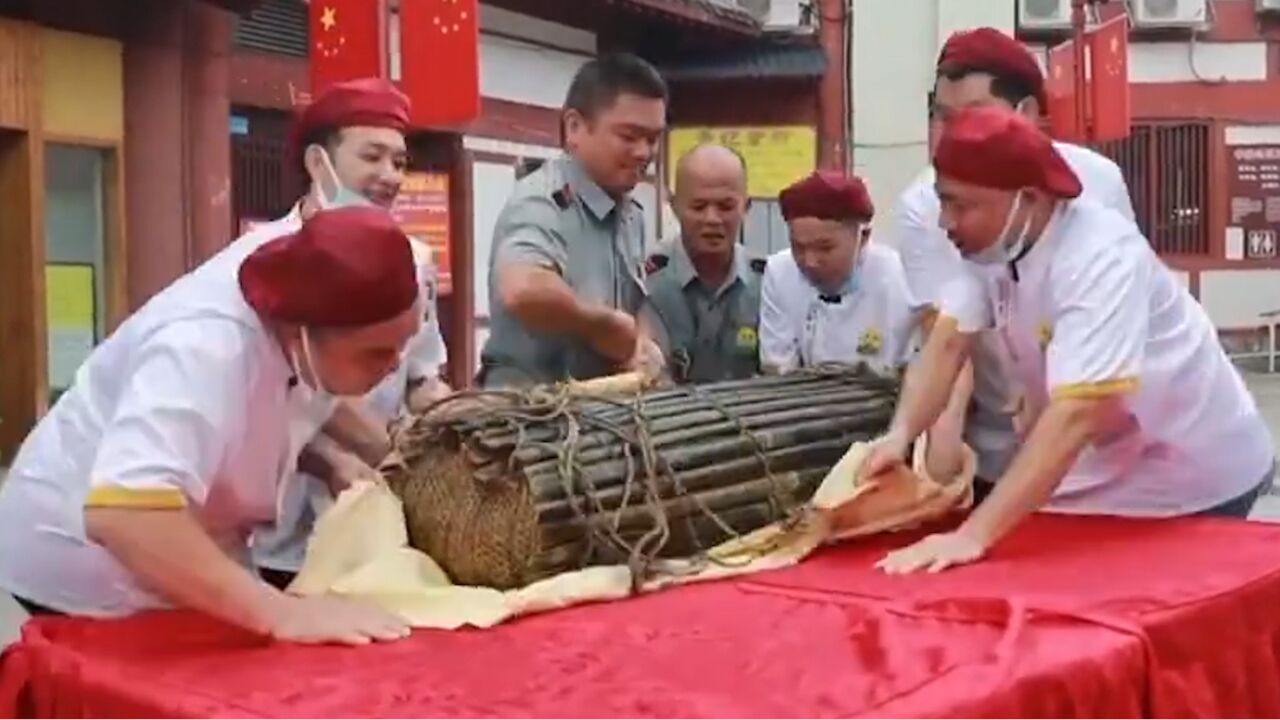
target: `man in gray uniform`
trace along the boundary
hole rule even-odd
[[[681,225],[681,239],[651,256],[646,264],[648,297],[640,318],[664,354],[666,366],[675,382],[708,382],[749,377],[758,372],[758,324],[764,259],[751,259],[737,241],[748,204],[745,163],[733,149],[707,143],[691,150],[677,163],[674,209]]]
[[[651,163],[666,125],[667,88],[658,71],[642,59],[628,55],[609,55],[586,63],[570,85],[562,118],[565,153],[518,181],[496,224],[489,270],[490,283],[491,333],[481,353],[480,385],[489,388],[594,378],[638,366],[658,351],[639,329],[635,317],[644,298],[642,271],[644,235],[640,207],[629,195]]]

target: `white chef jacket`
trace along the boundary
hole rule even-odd
[[[404,359],[395,370],[364,396],[365,407],[380,421],[388,423],[401,413],[410,380],[435,378],[446,361],[446,352],[440,329],[437,308],[437,272],[428,246],[415,240],[411,242],[425,315],[422,326],[406,347]],[[274,522],[255,531],[252,544],[253,559],[256,566],[295,572],[300,569],[314,522],[333,502],[331,492],[323,481],[307,473],[299,473],[300,482],[290,483],[281,506],[281,514]],[[332,405],[318,404],[308,416],[298,420],[295,430],[304,445],[312,439],[332,413]],[[299,208],[295,208],[290,214],[274,223],[278,235],[296,231],[302,223]],[[235,244],[262,244],[265,240],[252,233]]]
[[[825,302],[820,292],[802,273],[790,249],[780,251],[769,257],[763,280],[759,334],[761,364],[784,372],[829,363],[855,364],[863,362],[885,371],[899,368],[908,361],[913,350],[919,305],[910,294],[898,255],[892,248],[871,243],[864,246],[849,284],[836,302]]]
[[[911,293],[922,303],[937,307],[942,289],[966,265],[958,250],[939,226],[940,205],[935,189],[935,172],[930,166],[899,196],[891,238],[900,253]],[[1007,386],[1009,375],[1003,367],[1007,362],[1002,344],[982,333],[976,340],[973,355],[974,383],[973,406],[966,423],[965,440],[978,454],[978,475],[991,481],[1003,474],[1017,447],[1017,441],[1007,409],[1021,390]],[[1124,178],[1118,166],[1106,157],[1080,146],[1055,141],[1055,147],[1080,178],[1083,188],[1082,197],[1114,209],[1130,221],[1135,217]]]
[[[962,332],[991,331],[1006,346],[1011,372],[1025,389],[1033,417],[1042,412],[1052,398],[1122,394],[1125,409],[1112,418],[1103,438],[1086,448],[1048,504],[1052,510],[1144,516],[1168,516],[1200,512],[1233,499],[1254,488],[1268,474],[1275,458],[1270,434],[1239,374],[1224,353],[1209,317],[1154,253],[1135,225],[1114,211],[1087,200],[1061,204],[1043,235],[1016,265],[1017,275],[961,273],[942,292],[940,319],[954,318]]]
[[[0,493],[0,588],[42,605],[74,614],[116,616],[167,603],[144,587],[106,549],[87,538],[83,514],[87,501],[97,505],[189,507],[208,534],[231,556],[248,564],[247,540],[253,525],[275,518],[282,484],[291,475],[299,448],[289,437],[291,369],[278,343],[243,299],[236,275],[243,255],[230,247],[153,297],[90,354],[69,388],[23,443]]]

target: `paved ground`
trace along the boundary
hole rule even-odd
[[[1247,374],[1246,379],[1271,429],[1278,446],[1280,446],[1280,375]],[[4,646],[16,638],[23,611],[4,593],[0,592],[0,647]],[[1261,499],[1255,508],[1252,519],[1270,522],[1280,522],[1280,489]],[[0,482],[3,482],[4,470],[0,467]]]
[[[1246,380],[1253,393],[1261,411],[1270,426],[1274,440],[1280,448],[1280,374],[1273,375],[1263,374],[1246,374]],[[1274,522],[1280,522],[1280,488],[1276,488],[1270,494],[1260,499],[1254,509],[1252,519]]]

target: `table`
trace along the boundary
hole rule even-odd
[[[886,577],[870,567],[882,553],[919,535],[890,536],[825,550],[799,566],[743,579],[679,588],[639,598],[530,617],[486,631],[419,631],[409,641],[361,648],[303,647],[272,644],[186,612],[152,613],[114,622],[48,617],[33,621],[0,665],[0,715],[257,717],[524,716],[598,717],[1073,716],[1275,716],[1280,714],[1280,527],[1211,517],[1148,521],[1038,515],[1028,520],[983,563],[934,575]]]

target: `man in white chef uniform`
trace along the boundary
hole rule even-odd
[[[1046,108],[1045,79],[1035,59],[1017,40],[993,28],[984,27],[952,34],[938,58],[935,87],[930,99],[930,152],[942,123],[953,113],[965,107],[994,106],[1010,108],[1037,122]],[[1000,344],[985,336],[977,339],[971,373],[964,374],[948,411],[930,434],[930,469],[940,477],[950,476],[959,468],[961,437],[978,453],[978,494],[984,497],[992,481],[1004,472],[1018,443],[1013,420],[1020,406],[1021,389],[1007,385],[1008,375],[1001,368],[1006,359]],[[900,196],[889,235],[900,254],[913,296],[930,307],[923,318],[926,330],[931,327],[943,286],[961,270],[961,257],[939,226],[939,202],[934,188],[935,174],[931,166]],[[1083,195],[1133,220],[1133,210],[1123,175],[1114,162],[1084,147],[1056,142],[1055,146],[1083,183]]]
[[[70,387],[24,441],[0,493],[0,586],[31,612],[111,617],[156,607],[188,607],[265,635],[290,641],[359,643],[403,637],[409,630],[400,619],[371,606],[341,598],[287,596],[259,579],[251,570],[248,542],[253,526],[275,518],[301,448],[290,427],[316,396],[361,395],[397,369],[405,347],[421,326],[422,312],[409,241],[383,209],[360,207],[317,212],[298,231],[263,244],[246,257],[222,252],[153,297],[91,353]]]
[[[764,273],[759,334],[761,365],[766,373],[785,373],[826,364],[866,364],[885,372],[895,371],[909,361],[917,319],[917,303],[911,298],[897,253],[889,247],[865,243],[874,208],[862,179],[820,170],[786,188],[779,196],[780,210],[788,225],[791,247],[770,256]]]
[[[291,484],[278,521],[255,533],[253,555],[263,577],[277,586],[284,587],[301,567],[314,523],[343,489],[360,476],[369,474],[387,451],[386,425],[406,408],[420,409],[450,392],[438,374],[447,360],[436,311],[436,271],[426,244],[414,241],[412,245],[423,297],[424,322],[399,367],[365,397],[340,404],[335,398],[316,398],[309,419],[299,419],[294,430],[307,445],[299,462],[302,482]],[[407,165],[405,134],[409,120],[409,100],[390,83],[377,77],[338,83],[326,89],[297,118],[291,132],[290,153],[309,180],[309,190],[290,214],[235,242],[243,254],[275,236],[295,231],[304,219],[322,208],[368,204],[390,209],[397,198]]]
[[[990,332],[1005,346],[1010,362],[1005,369],[1025,392],[1026,439],[988,497],[955,531],[931,536],[882,560],[887,571],[935,570],[977,560],[1033,510],[1162,518],[1199,513],[1245,517],[1275,471],[1271,436],[1238,372],[1224,353],[1208,315],[1155,254],[1136,226],[1116,211],[1083,197],[1082,181],[1050,139],[1024,117],[1002,107],[959,110],[944,126],[934,156],[943,227],[967,262],[942,293],[938,319],[917,364],[909,371],[891,430],[872,450],[861,472],[868,478],[903,460],[907,447],[943,410],[978,333]],[[994,277],[980,271],[982,263],[1008,266],[1010,273]]]

